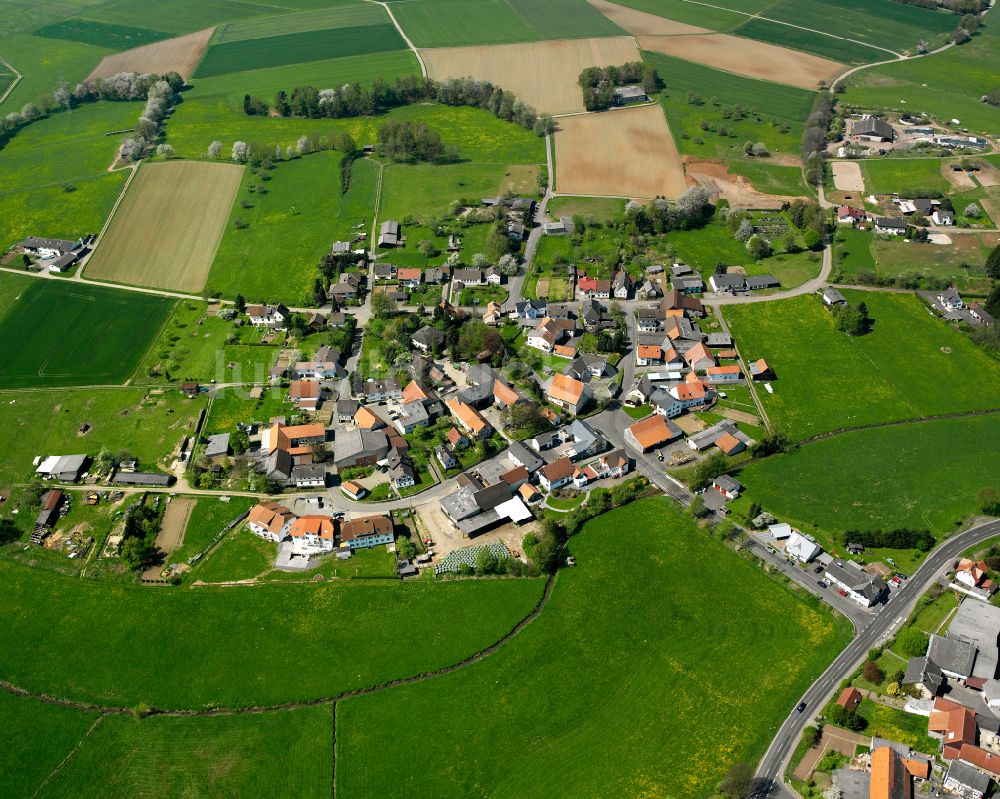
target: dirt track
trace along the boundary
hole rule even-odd
[[[196,504],[197,500],[192,498],[173,498],[166,507],[162,521],[161,528],[156,537],[156,546],[168,554],[179,548],[182,544],[187,524],[192,511]]]
[[[189,78],[206,50],[214,28],[208,28],[197,32],[105,56],[87,79],[106,78],[122,72],[153,73],[160,75],[176,70],[185,80]]]

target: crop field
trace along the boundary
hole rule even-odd
[[[802,51],[820,57],[847,64],[869,63],[893,57],[890,52],[870,46],[827,35],[819,31],[806,30],[777,23],[764,18],[751,18],[732,31],[735,35]]]
[[[505,0],[515,12],[542,40],[554,39],[621,35],[624,31],[617,25],[584,0],[548,0],[542,4],[535,0]]]
[[[121,383],[130,376],[169,313],[173,300],[54,280],[32,279],[29,284],[14,283],[6,273],[0,280],[0,290],[20,293],[19,301],[0,321],[0,332],[4,345],[0,358],[0,384],[3,388]]]
[[[221,43],[213,43],[197,68],[197,77],[209,77],[252,69],[256,69],[388,51],[405,49],[405,43],[394,26],[388,22],[378,24],[317,30]]]
[[[649,106],[641,108],[617,110],[605,113],[560,118],[555,136],[556,160],[556,190],[561,194],[576,194],[592,196],[623,196],[645,198],[661,196],[676,198],[686,190],[686,184],[677,148],[660,108]]]
[[[176,34],[185,34],[222,23],[258,16],[274,15],[286,10],[283,3],[277,2],[272,5],[241,0],[158,0],[153,5],[144,0],[112,0],[106,3],[88,9],[80,15],[87,19],[137,27],[144,27]]]
[[[30,690],[103,703],[179,708],[215,706],[234,707],[316,699],[449,665],[497,641],[531,610],[541,595],[543,580],[527,579],[455,583],[381,581],[376,584],[269,585],[258,587],[151,591],[138,586],[115,586],[52,575],[0,561],[0,611],[8,644],[0,654],[0,675]],[[273,679],[287,664],[288,652],[296,652],[297,674],[293,681]],[[116,604],[116,625],[103,624],[110,601]],[[170,658],[145,656],[157,652],[170,652]],[[446,617],[449,625],[434,623]]]
[[[70,18],[44,26],[34,31],[33,35],[44,38],[80,42],[116,50],[124,50],[152,43],[168,37],[169,34],[143,28],[109,24],[74,18]]]
[[[194,33],[149,44],[104,57],[98,65],[89,75],[87,79],[106,78],[122,72],[152,73],[161,75],[171,71],[176,71],[186,79],[190,77],[204,54],[211,38],[213,29],[207,28]]]
[[[808,444],[793,452],[761,461],[743,469],[739,478],[748,488],[748,495],[770,511],[807,529],[815,525],[826,531],[906,526],[929,529],[938,533],[953,529],[955,522],[978,510],[976,492],[985,485],[1000,486],[1000,469],[991,454],[992,445],[1000,434],[1000,415],[929,421],[841,434],[830,439]]]
[[[747,19],[746,15],[723,7],[727,3],[717,3],[709,5],[702,5],[682,0],[621,0],[620,5],[643,12],[687,24],[710,29],[716,31],[731,31]]]
[[[638,40],[641,49],[660,53],[750,78],[795,86],[809,90],[815,89],[820,81],[829,82],[847,68],[841,63],[783,47],[724,34],[709,33],[705,34],[658,36],[641,36]],[[672,82],[667,78],[667,86]]]
[[[763,304],[755,308],[734,306],[724,311],[744,358],[765,358],[775,371],[774,394],[760,394],[773,423],[797,440],[844,427],[860,426],[933,415],[1000,408],[1000,366],[960,332],[930,315],[916,296],[873,292],[846,292],[850,302],[864,301],[874,322],[872,332],[853,339],[836,330],[832,317],[816,296]]]
[[[197,293],[203,288],[243,174],[243,168],[236,165],[178,161],[168,163],[145,165],[136,176],[113,220],[86,267],[88,277]]]
[[[184,796],[291,796],[307,798],[329,797],[332,771],[331,754],[333,744],[332,706],[319,706],[255,714],[189,718],[155,717],[138,720],[127,716],[105,716],[62,770],[39,792],[38,797],[114,797],[141,796],[156,799]]]
[[[0,55],[22,73],[22,78],[0,106],[0,112],[5,114],[21,109],[24,104],[37,101],[40,96],[51,91],[62,81],[74,83],[83,80],[99,61],[112,51],[105,48],[69,41],[49,42],[52,46],[39,46],[46,43],[29,33],[19,33],[0,40]],[[4,14],[0,12],[0,27],[2,27]]]
[[[697,530],[668,499],[656,497],[591,520],[568,546],[580,565],[559,574],[551,600],[541,615],[494,656],[444,677],[343,702],[337,707],[337,793],[355,796],[706,796],[732,761],[752,762],[764,752],[773,728],[785,718],[793,702],[850,637],[845,623],[772,583],[761,571]],[[423,765],[402,777],[392,765],[419,748]],[[708,555],[716,566],[707,573],[692,573],[687,564]],[[366,757],[377,742],[382,758]]]
[[[802,195],[805,189],[802,179],[801,169],[797,166],[788,166],[771,163],[765,159],[752,161],[746,160],[734,160],[729,165],[729,171],[747,178],[758,191],[769,194],[792,196]]]
[[[430,76],[438,80],[468,76],[490,81],[514,93],[537,110],[546,113],[565,113],[583,110],[583,95],[577,79],[585,67],[616,65],[641,60],[633,38],[628,37],[590,38],[508,45],[442,48],[420,51]]]
[[[337,239],[351,240],[357,231],[370,235],[377,180],[377,167],[372,161],[360,160],[353,164],[350,189],[341,196],[340,153],[325,151],[280,164],[268,174],[269,180],[265,183],[248,171],[239,190],[239,202],[226,204],[226,209],[232,209],[208,279],[207,288],[231,297],[240,292],[250,300],[280,301],[298,306],[311,298],[312,286],[320,259]],[[266,194],[248,192],[250,185],[266,186]],[[246,226],[238,230],[235,223],[240,218]],[[240,207],[244,199],[249,202],[250,208]]]
[[[866,191],[873,194],[902,194],[925,191],[937,191],[948,193],[952,186],[941,173],[941,159],[897,159],[887,158],[879,160],[865,160],[860,163]]]
[[[337,28],[362,26],[389,22],[387,13],[380,6],[363,4],[350,5],[284,14],[279,16],[256,17],[229,23],[218,28],[212,44],[217,44]]]
[[[742,147],[745,140],[762,141],[771,151],[798,154],[803,124],[811,109],[813,93],[789,86],[746,78],[660,54],[644,52],[644,58],[656,68],[660,75],[668,76],[666,89],[660,93],[660,99],[675,139],[682,153],[709,157],[742,157]],[[701,130],[700,124],[703,119],[717,129],[722,124],[728,128],[732,137],[723,137],[714,132]],[[741,119],[723,117],[723,110],[737,106],[748,109],[748,115]]]
[[[625,5],[607,0],[589,0],[591,4],[623,29],[636,36],[668,36],[690,34],[711,33],[711,30],[631,8]]]

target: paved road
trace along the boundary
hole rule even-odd
[[[842,681],[851,674],[872,648],[891,636],[911,611],[920,597],[946,570],[962,551],[979,542],[1000,534],[1000,519],[978,525],[948,539],[932,552],[916,572],[897,590],[891,594],[887,604],[876,612],[850,643],[800,699],[807,704],[807,712],[797,713],[792,706],[789,716],[777,731],[771,745],[758,766],[757,777],[762,783],[761,793],[796,795],[783,784],[783,775],[789,759],[805,728],[828,700]]]

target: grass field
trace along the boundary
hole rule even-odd
[[[434,217],[446,216],[449,204],[456,200],[466,200],[477,205],[483,197],[497,196],[507,169],[506,165],[491,163],[465,163],[450,165],[415,165],[391,164],[385,168],[380,213],[380,219],[398,219],[410,215],[425,223]]]
[[[593,197],[554,197],[549,201],[548,208],[550,214],[554,216],[567,216],[581,215],[587,218],[592,217],[599,221],[605,221],[624,214],[626,201],[622,199]]]
[[[255,39],[260,39],[291,34],[345,27],[363,26],[388,22],[388,16],[380,6],[360,3],[333,7],[266,17],[255,17],[229,23],[219,28],[213,38],[213,44],[218,44]]]
[[[797,153],[802,130],[802,123],[810,111],[813,94],[802,89],[738,76],[656,53],[644,52],[644,57],[666,80],[666,89],[659,95],[680,153],[711,157],[742,157],[743,143],[748,140],[763,142],[772,152]],[[700,124],[703,119],[717,130],[720,125],[726,125],[733,138],[719,136],[715,131],[701,131]],[[723,109],[741,106],[749,111],[743,119],[724,118]],[[691,92],[701,101],[689,102]]]
[[[207,283],[208,290],[232,296],[240,292],[250,300],[279,301],[294,305],[311,304],[311,292],[319,261],[336,239],[353,239],[354,225],[364,223],[363,232],[370,233],[377,181],[377,167],[372,161],[360,160],[353,165],[351,185],[346,195],[341,195],[340,153],[326,151],[281,164],[267,174],[267,182],[247,171],[226,225]],[[248,185],[265,185],[267,194],[247,192]],[[235,227],[237,217],[247,224],[242,230]],[[251,208],[240,207],[243,200],[250,202]],[[274,268],[277,259],[281,261],[281,269]]]
[[[753,18],[745,22],[732,32],[737,35],[760,41],[791,48],[843,63],[850,64],[868,63],[892,58],[892,54],[884,50],[829,36],[810,30],[805,30],[776,23],[763,18]]]
[[[173,563],[184,563],[190,557],[204,551],[226,526],[254,504],[254,500],[246,497],[232,497],[229,502],[222,502],[218,499],[205,497],[198,500],[188,520],[181,547],[173,551],[167,561]]]
[[[763,193],[790,196],[797,196],[802,194],[804,190],[801,168],[794,166],[786,166],[770,163],[765,159],[752,161],[742,160],[734,160],[729,165],[729,171],[747,178],[753,185],[756,190]]]
[[[621,0],[620,5],[673,20],[717,31],[732,31],[746,20],[746,15],[726,9],[732,5],[724,2],[707,5],[700,5],[682,0]]]
[[[75,83],[84,79],[101,59],[112,51],[102,47],[67,41],[47,42],[27,33],[17,33],[0,39],[0,55],[22,73],[23,78],[0,106],[0,111],[5,115],[21,108],[25,103],[37,101],[41,95],[51,92],[60,82]],[[26,4],[19,4],[16,13],[6,14],[0,13],[0,20],[5,17],[20,18],[31,7]],[[0,28],[5,23],[0,21]]]
[[[17,293],[21,297],[0,321],[0,332],[4,345],[0,360],[0,387],[6,388],[123,383],[130,376],[169,314],[173,300],[60,281],[5,275],[0,278],[0,291]]]
[[[53,24],[47,25],[34,31],[35,36],[51,39],[72,41],[117,50],[123,50],[140,46],[168,38],[168,34],[146,28],[136,28],[128,26],[103,23],[75,18],[69,18]]]
[[[889,194],[898,193],[902,195],[925,190],[948,193],[952,185],[942,176],[940,159],[886,159],[878,160],[865,160],[860,163],[867,193],[875,194]]]
[[[377,24],[315,30],[212,44],[197,68],[196,77],[208,77],[246,70],[271,67],[379,52],[405,49],[405,43],[392,23],[385,22]]]
[[[865,301],[875,324],[871,333],[853,339],[837,331],[831,316],[817,297],[803,297],[751,307],[729,307],[724,312],[745,359],[765,358],[776,372],[773,394],[760,393],[772,422],[796,439],[846,427],[965,411],[1000,408],[1000,364],[991,359],[962,334],[930,315],[916,296],[873,292],[846,292],[850,302]]]
[[[332,706],[325,705],[259,714],[193,718],[154,717],[139,720],[126,716],[105,716],[59,774],[38,795],[42,797],[114,797],[141,796],[153,799],[190,796],[264,796],[329,797],[332,776],[331,755],[333,743]]]
[[[266,541],[245,529],[241,528],[229,534],[204,562],[198,565],[191,575],[192,580],[208,583],[219,583],[252,579],[271,569],[277,554],[277,545]]]
[[[272,4],[249,2],[242,0],[160,0],[151,5],[145,0],[112,0],[86,10],[81,16],[87,19],[137,27],[144,27],[176,34],[184,34],[222,23],[257,16],[275,15],[285,10],[287,5],[279,1]],[[307,7],[307,3],[296,3],[299,8]]]
[[[559,574],[552,598],[540,617],[494,656],[449,676],[340,703],[337,722],[338,793],[354,796],[706,796],[731,762],[758,758],[797,697],[848,639],[847,625],[779,588],[753,565],[697,531],[670,501],[657,497],[596,518],[569,545],[579,565]],[[392,765],[419,748],[422,766],[401,776]],[[694,574],[687,565],[708,555],[715,568]],[[384,757],[365,757],[377,743]]]
[[[936,532],[951,530],[956,521],[978,510],[975,493],[986,484],[1000,488],[1000,469],[990,455],[991,445],[1000,433],[1000,416],[988,416],[932,421],[847,433],[754,464],[743,469],[740,476],[749,496],[767,509],[810,530],[813,526],[826,531],[906,526],[931,529]]]
[[[237,165],[179,161],[144,165],[134,179],[123,201],[86,267],[87,277],[196,293],[203,289],[243,175],[243,168]]]
[[[440,583],[329,584],[309,586],[278,584],[249,588],[201,588],[160,591],[62,578],[0,561],[0,610],[8,643],[0,654],[0,675],[18,685],[51,694],[129,706],[142,702],[163,707],[243,706],[313,699],[449,665],[501,638],[532,608],[540,596],[543,581],[530,579]],[[288,652],[296,652],[296,679],[274,679],[274,675],[288,668]],[[114,602],[116,624],[106,625],[108,602]]]

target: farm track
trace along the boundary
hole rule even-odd
[[[366,0],[372,4],[381,6],[386,12],[391,21],[410,50],[416,57],[422,73],[422,77],[427,78],[428,74],[426,66],[420,53],[396,19],[390,7],[387,3],[376,0]]]
[[[555,584],[555,575],[550,575],[547,579],[541,596],[535,606],[503,636],[492,644],[448,666],[408,677],[394,679],[377,685],[345,691],[337,695],[310,700],[294,701],[264,706],[250,706],[229,708],[179,709],[143,708],[141,714],[145,717],[158,716],[180,718],[220,716],[250,715],[320,706],[331,704],[336,714],[336,704],[347,699],[375,694],[394,688],[418,683],[453,673],[489,657],[500,650],[539,616],[548,604]],[[59,698],[48,694],[32,692],[4,680],[0,680],[0,689],[18,697],[30,699],[51,705],[87,712],[94,712],[106,715],[135,715],[136,709],[119,706],[108,706]]]
[[[15,79],[0,96],[0,106],[4,102],[18,84],[23,79],[23,75],[8,61],[1,56],[0,57],[0,63],[8,69],[11,73],[15,75]]]

